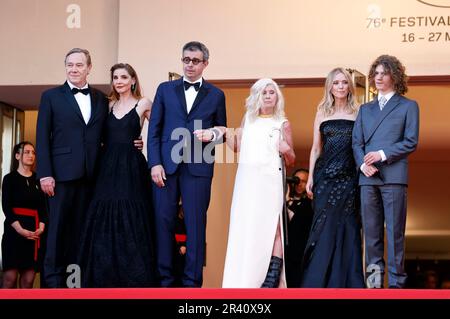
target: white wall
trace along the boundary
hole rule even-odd
[[[166,80],[168,71],[181,72],[180,52],[183,44],[191,40],[200,40],[208,46],[211,52],[211,60],[206,72],[206,78],[215,79],[257,78],[265,76],[281,78],[324,77],[330,69],[338,65],[354,68],[366,74],[370,64],[378,55],[386,53],[396,55],[404,62],[410,75],[429,75],[448,74],[450,70],[450,38],[445,39],[445,32],[449,32],[449,9],[428,6],[415,0],[342,0],[338,1],[322,0],[209,0],[172,1],[158,0],[120,0],[119,60],[128,62],[136,67],[148,95],[152,96],[159,82]],[[410,33],[414,33],[414,42],[402,42]],[[437,32],[444,32],[436,43],[427,40],[431,37],[437,38]],[[441,21],[439,26],[430,26],[431,21],[422,17],[427,17],[436,24]],[[414,22],[415,26],[407,27],[408,19]]]
[[[91,53],[93,61],[93,69],[90,78],[90,82],[100,84],[109,83],[109,68],[117,61],[118,41],[118,12],[119,4],[118,0],[1,0],[0,5],[0,68],[2,75],[0,79],[0,85],[17,85],[60,84],[65,80],[64,65],[65,54],[74,47],[87,48]],[[76,7],[69,5],[78,5],[79,12]],[[76,26],[79,21],[79,28],[72,26]]]
[[[74,46],[89,48],[93,56],[94,68],[90,78],[90,83],[109,83],[109,67],[120,59],[134,65],[141,77],[146,94],[152,96],[158,83],[166,79],[169,71],[181,72],[180,49],[185,42],[196,39],[206,43],[211,52],[211,62],[206,72],[206,78],[225,79],[271,77],[324,77],[329,70],[337,65],[354,68],[366,73],[370,63],[377,55],[384,53],[396,54],[406,65],[410,75],[431,75],[448,74],[450,70],[450,52],[449,9],[428,6],[416,0],[244,0],[188,0],[125,0],[1,0],[0,21],[0,67],[2,74],[0,85],[59,84],[64,80],[63,58],[66,52]],[[411,35],[415,36],[413,42],[402,42]]]

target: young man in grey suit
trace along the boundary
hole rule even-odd
[[[377,98],[372,101],[361,106],[353,131],[353,150],[357,166],[360,170],[359,184],[361,188],[361,210],[365,243],[367,286],[371,288],[379,288],[383,287],[385,269],[384,252],[384,224],[386,224],[388,257],[388,284],[390,288],[403,288],[407,277],[404,268],[404,246],[407,204],[408,164],[408,157],[416,148],[418,142],[419,124],[419,108],[416,102],[403,96],[407,91],[405,68],[395,56],[382,55],[372,63],[369,74],[369,82],[378,92]]]

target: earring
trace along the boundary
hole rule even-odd
[[[136,84],[132,84],[131,86],[131,90],[134,92],[136,88]]]

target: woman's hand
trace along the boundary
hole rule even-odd
[[[313,199],[313,190],[312,192],[313,186],[313,180],[312,178],[308,178],[307,185],[306,183],[306,188],[307,196],[311,199]]]
[[[39,223],[39,227],[34,233],[36,237],[37,235],[38,239],[44,231],[45,229],[45,224],[41,222]]]
[[[283,138],[279,141],[278,146],[279,151],[282,155],[284,158],[285,164],[288,168],[294,165],[296,156],[295,155],[292,136],[292,129],[289,121],[285,121],[283,125],[282,130],[282,134]]]
[[[279,152],[284,155],[288,153],[291,149],[289,145],[285,140],[281,140],[279,143],[278,148],[279,148]]]
[[[27,239],[34,240],[36,240],[37,239],[35,234],[36,233],[23,228],[19,222],[20,221],[15,221],[15,222],[10,225],[15,229],[18,234]]]

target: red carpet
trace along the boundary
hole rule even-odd
[[[401,290],[395,289],[211,289],[207,288],[197,289],[192,289],[174,288],[170,289],[158,288],[128,289],[117,288],[113,289],[0,289],[0,299],[360,299],[445,299],[450,300],[450,290],[414,290],[405,289]]]

